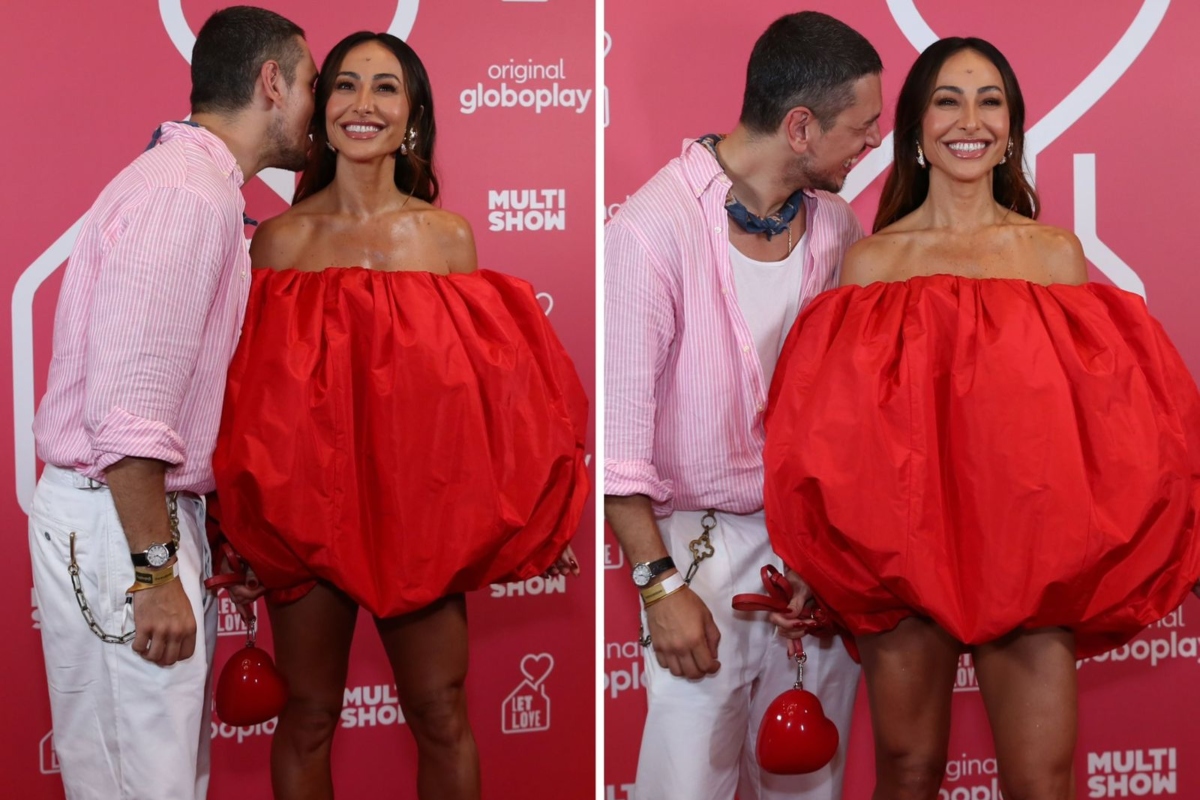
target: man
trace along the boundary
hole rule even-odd
[[[634,795],[639,800],[749,800],[789,797],[826,800],[839,798],[858,671],[839,641],[806,639],[805,686],[817,692],[842,735],[842,746],[831,765],[809,776],[765,775],[754,760],[755,736],[767,704],[796,680],[785,642],[764,615],[734,613],[729,605],[735,592],[763,593],[759,567],[780,561],[771,551],[763,515],[763,413],[772,373],[784,337],[799,311],[815,295],[836,285],[842,254],[863,234],[849,205],[835,196],[857,158],[880,143],[881,59],[864,37],[825,14],[805,12],[782,17],[759,38],[750,57],[742,114],[732,133],[685,142],[681,153],[626,202],[607,226],[605,260],[606,517],[631,563],[646,607],[648,709]],[[798,584],[797,609],[807,598],[807,588]]]
[[[264,167],[303,167],[317,70],[299,27],[274,12],[236,6],[213,14],[200,31],[193,51],[191,123],[164,123],[149,148],[103,190],[83,225],[67,267],[55,318],[53,350],[47,389],[34,422],[38,456],[47,464],[35,493],[30,521],[30,541],[57,751],[68,798],[202,799],[207,791],[211,663],[216,642],[216,607],[202,583],[212,572],[201,497],[214,488],[211,464],[227,371],[239,333],[250,282],[241,186]]]

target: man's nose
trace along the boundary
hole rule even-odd
[[[876,148],[880,146],[882,139],[882,137],[878,121],[872,123],[867,133],[866,140],[867,147]]]

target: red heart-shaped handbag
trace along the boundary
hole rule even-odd
[[[256,616],[251,611],[242,613],[249,627],[246,646],[234,654],[223,666],[215,688],[214,702],[217,715],[222,722],[237,727],[253,726],[270,720],[281,712],[287,700],[286,683],[267,652],[256,646]],[[213,591],[246,581],[247,568],[240,557],[227,542],[223,541],[218,529],[214,538],[214,551],[227,561],[231,571],[213,576],[205,581],[205,586]],[[209,523],[216,523],[210,513]]]
[[[223,667],[215,689],[215,706],[217,715],[225,724],[240,727],[257,725],[275,717],[282,711],[287,699],[286,683],[268,653],[255,645],[255,625],[252,619],[246,646],[234,654]]]
[[[815,772],[830,762],[837,751],[839,740],[838,729],[825,714],[817,695],[803,689],[803,665],[806,659],[800,640],[796,640],[797,680],[793,688],[784,692],[770,704],[760,725],[756,748],[757,761],[765,771],[776,774],[794,775]],[[739,594],[733,598],[733,608],[744,611],[787,611],[792,595],[791,583],[770,564],[760,570],[767,595]],[[811,632],[827,635],[833,631],[833,625],[818,608],[804,621]]]

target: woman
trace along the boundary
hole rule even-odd
[[[583,455],[587,408],[581,385],[527,284],[494,273],[478,272],[471,228],[461,217],[434,207],[439,188],[432,166],[436,133],[432,94],[423,64],[406,44],[391,35],[361,32],[334,46],[316,84],[312,151],[291,209],[261,226],[250,251],[255,269],[243,336],[233,363],[215,464],[224,533],[266,587],[277,662],[290,690],[272,744],[272,782],[277,798],[332,796],[329,753],[341,709],[352,637],[359,605],[373,613],[418,750],[418,796],[429,799],[479,798],[478,757],[466,713],[467,627],[463,592],[491,583],[579,569],[568,547],[588,491]]]
[[[951,38],[936,42],[917,59],[900,93],[895,128],[895,161],[883,192],[873,235],[848,251],[839,288],[812,302],[783,349],[768,406],[766,511],[774,548],[799,571],[798,596],[814,595],[854,636],[866,677],[876,742],[877,800],[936,798],[946,764],[952,688],[959,652],[971,650],[997,751],[1001,787],[1008,800],[1072,798],[1076,713],[1076,660],[1119,645],[1178,606],[1200,575],[1200,397],[1185,367],[1138,296],[1087,282],[1085,257],[1074,234],[1037,223],[1038,199],[1022,173],[1024,106],[1017,80],[1004,56],[982,39]],[[794,614],[776,620],[793,638],[805,630]]]

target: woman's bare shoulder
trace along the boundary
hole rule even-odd
[[[449,272],[462,273],[474,272],[477,268],[477,258],[475,241],[470,223],[460,215],[431,205],[418,211],[421,217],[420,223],[444,257]]]
[[[909,245],[912,237],[910,232],[902,228],[897,228],[898,222],[858,241],[846,253],[840,273],[840,285],[856,285],[865,286],[871,283],[890,280],[901,255]]]
[[[259,224],[252,239],[250,250],[252,265],[257,268],[266,267],[277,269],[291,268],[308,245],[317,225],[316,218],[307,199],[296,206],[291,207],[279,215]]]
[[[1034,222],[1024,228],[1021,232],[1031,246],[1038,261],[1047,270],[1050,283],[1077,284],[1087,283],[1087,263],[1081,243],[1074,233],[1065,229],[1040,223]]]

